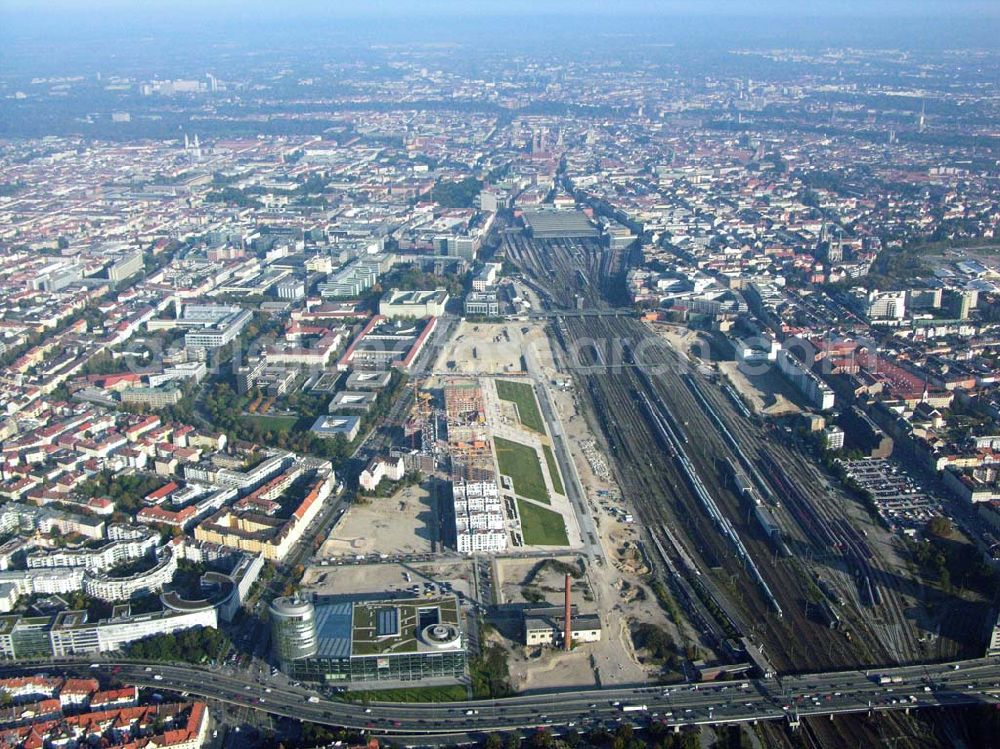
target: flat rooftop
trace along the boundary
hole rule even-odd
[[[599,233],[597,227],[593,225],[584,212],[573,210],[541,210],[541,211],[524,211],[524,221],[531,230],[534,237],[539,239],[554,238],[572,238],[597,237]]]
[[[318,641],[317,657],[332,658],[396,655],[459,649],[462,641],[436,646],[424,641],[421,634],[427,627],[439,624],[448,625],[460,631],[459,605],[454,595],[441,597],[354,601],[329,601],[315,605]]]

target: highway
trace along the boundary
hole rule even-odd
[[[109,661],[93,666],[78,660],[11,664],[0,670],[3,675],[59,670],[92,675],[96,673],[149,688],[178,691],[283,716],[397,737],[421,745],[452,743],[494,732],[573,727],[585,728],[625,720],[639,726],[656,720],[670,727],[775,720],[796,721],[803,717],[1000,703],[1000,657],[961,662],[865,671],[857,670],[740,681],[599,689],[525,695],[495,700],[446,703],[351,703],[320,699],[305,688],[281,687],[243,674],[231,676],[198,666]],[[624,706],[646,706],[642,710],[623,711]]]

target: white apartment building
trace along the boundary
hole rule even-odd
[[[906,291],[881,292],[877,290],[871,290],[867,297],[867,315],[870,320],[887,320],[892,319],[901,320],[905,317],[906,305]]]
[[[505,551],[508,545],[505,518],[496,481],[481,481],[479,482],[455,482],[452,487],[455,514],[456,534],[456,548],[461,553],[495,553]]]
[[[177,569],[177,558],[169,546],[164,546],[159,550],[157,564],[151,569],[125,577],[112,577],[93,571],[87,571],[83,577],[83,591],[91,597],[107,601],[127,600],[137,594],[155,593],[171,582]]]
[[[67,549],[37,550],[27,555],[27,565],[29,569],[64,567],[79,567],[93,571],[105,571],[117,566],[143,557],[152,552],[158,545],[158,534],[146,530],[143,535],[130,539],[111,540],[105,545],[97,549]]]

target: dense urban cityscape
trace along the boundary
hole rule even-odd
[[[811,35],[729,19],[703,27],[619,18],[545,16],[521,29],[511,17],[321,22],[300,37],[304,16],[222,34],[211,24],[169,35],[43,15],[15,2],[0,40],[0,686],[0,743],[9,747],[485,747],[492,749],[688,747],[993,746],[1000,734],[1000,114],[997,13],[963,2],[964,20],[867,31],[837,17]]]

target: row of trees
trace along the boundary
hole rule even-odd
[[[206,627],[197,627],[170,634],[156,635],[136,641],[126,647],[127,656],[145,660],[165,662],[184,662],[196,664],[219,661],[232,647],[228,637],[218,629]]]
[[[334,461],[340,461],[349,455],[349,443],[343,437],[323,438],[298,425],[290,429],[276,421],[274,427],[259,419],[247,419],[241,416],[246,399],[237,394],[228,383],[223,382],[211,387],[202,402],[213,426],[223,431],[232,438],[318,456]]]
[[[143,497],[159,488],[165,483],[160,477],[150,474],[135,473],[131,474],[122,474],[104,470],[80,486],[79,493],[89,497],[108,497],[114,501],[117,510],[124,512],[133,512],[139,509]]]
[[[642,733],[625,722],[613,731],[600,727],[581,733],[571,728],[557,736],[547,729],[540,729],[523,738],[515,733],[502,734],[494,733],[486,735],[479,745],[483,749],[576,749],[581,746],[596,749],[699,749],[701,745],[701,729],[690,727],[679,733],[655,721]],[[303,721],[298,740],[286,738],[279,742],[273,738],[263,745],[269,749],[296,749],[343,742],[353,744],[362,744],[362,738],[344,729],[335,729]],[[757,745],[751,737],[751,730],[738,727],[721,726],[713,729],[716,740],[713,746],[740,749]]]
[[[698,749],[701,745],[701,731],[696,728],[677,733],[659,722],[653,722],[642,734],[627,723],[623,723],[612,732],[600,726],[582,734],[573,729],[566,730],[557,737],[550,731],[546,729],[536,731],[524,739],[516,734],[488,734],[482,745],[486,749],[575,749],[579,747],[592,747],[596,749]],[[718,728],[714,730],[718,740],[714,745],[734,747],[740,749],[754,745],[748,733],[738,726]]]

